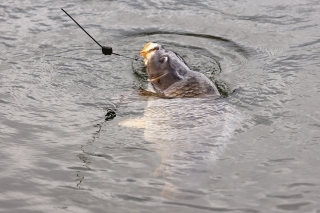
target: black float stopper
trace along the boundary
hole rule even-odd
[[[111,55],[113,53],[112,48],[113,47],[110,47],[102,46],[102,53],[105,55]]]

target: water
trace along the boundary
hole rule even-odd
[[[152,1],[45,1],[7,1],[0,4],[0,71],[0,132],[0,157],[0,212],[216,212],[320,212],[319,126],[320,52],[320,1],[288,1],[284,3],[276,1]],[[236,92],[221,100],[196,99],[182,100],[152,100],[140,96],[137,87],[139,83],[133,73],[135,66],[134,61],[120,57],[102,55],[98,46],[61,11],[61,6],[70,13],[77,21],[103,45],[112,46],[115,52],[135,58],[146,42],[153,41],[163,44],[169,49],[176,50],[196,69],[203,71],[212,66],[212,60],[218,60],[223,72],[216,77]],[[116,118],[109,120],[104,119],[110,109],[115,110]]]

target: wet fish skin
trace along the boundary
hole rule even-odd
[[[148,76],[152,86],[155,91],[157,96],[165,98],[169,98],[200,97],[211,95],[211,96],[220,97],[220,93],[214,83],[203,74],[199,72],[193,71],[189,68],[182,58],[175,52],[164,49],[161,45],[154,43],[148,42],[140,53],[145,59],[145,63],[147,67]]]

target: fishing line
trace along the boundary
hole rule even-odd
[[[127,58],[136,60],[138,60],[130,57],[129,57],[116,53],[113,52],[112,47],[103,46],[92,37],[79,23],[75,20],[62,8],[61,9],[62,11],[66,13],[66,15],[68,15],[82,30],[97,44],[102,48],[102,53],[105,55],[111,55],[111,54],[124,57]]]

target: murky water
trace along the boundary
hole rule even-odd
[[[0,3],[0,89],[0,140],[0,212],[226,212],[320,212],[320,156],[320,113],[319,109],[320,75],[320,1],[199,1],[67,1],[9,1]],[[61,11],[61,7],[68,11],[77,21],[103,45],[112,46],[115,52],[135,58],[146,42],[152,41],[160,43],[182,55],[193,69],[207,73],[213,72],[215,80],[226,83],[230,91],[236,90],[226,98],[218,100],[203,99],[167,100],[141,97],[137,91],[141,83],[133,73],[137,67],[134,60],[113,56],[103,56],[98,46]],[[110,115],[110,109],[116,112],[115,119],[106,119],[106,114]],[[221,74],[215,61],[220,62]]]

